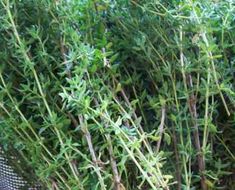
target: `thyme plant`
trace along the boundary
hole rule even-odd
[[[45,189],[120,190],[151,189],[155,190],[184,189],[233,189],[234,167],[233,139],[235,134],[234,126],[235,92],[234,86],[235,56],[234,40],[235,34],[235,3],[230,0],[204,2],[199,0],[163,1],[92,0],[79,1],[75,0],[60,1],[32,0],[17,1],[13,0],[2,0],[0,7],[0,64],[0,141],[6,152],[15,151],[33,171]]]

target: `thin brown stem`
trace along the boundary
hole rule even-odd
[[[157,144],[156,151],[158,153],[160,148],[162,137],[164,129],[164,124],[165,120],[166,110],[165,106],[166,105],[162,106],[161,111],[161,115],[162,113],[161,118],[161,122],[158,128],[160,139],[159,139]]]
[[[180,160],[179,155],[177,145],[178,144],[177,139],[175,128],[173,126],[173,144],[175,156],[176,162],[176,172],[175,176],[176,174],[177,184],[177,190],[181,190],[182,185],[181,178],[180,165],[179,158]]]
[[[115,185],[114,186],[115,190],[124,190],[125,188],[121,182],[120,176],[118,170],[117,165],[114,154],[113,149],[112,141],[111,138],[110,134],[106,134],[105,136],[107,140],[108,145],[108,149],[110,157],[110,161],[113,174],[114,182]],[[96,106],[98,106],[98,102],[96,98],[94,99]],[[108,129],[108,126],[104,124],[106,129],[107,127]]]
[[[207,190],[206,180],[204,175],[203,174],[205,170],[205,163],[204,158],[202,153],[202,149],[200,143],[199,133],[197,120],[198,118],[197,112],[196,103],[197,102],[196,97],[194,93],[192,93],[187,99],[191,116],[193,121],[193,134],[195,147],[197,151],[198,155],[197,156],[198,166],[201,177],[201,186],[203,190]],[[187,75],[186,75],[184,67],[185,67],[184,61],[185,57],[183,51],[183,34],[182,27],[180,27],[180,43],[181,41],[180,50],[180,61],[182,69],[182,73],[183,77],[184,85],[186,92],[188,92],[188,84],[191,90],[192,88],[193,90],[193,85],[192,78],[191,74],[188,74],[188,81],[187,79]]]
[[[88,145],[89,151],[90,152],[93,163],[96,169],[97,170],[95,170],[99,179],[99,180],[101,187],[102,190],[106,190],[106,187],[103,180],[100,170],[98,163],[99,163],[97,158],[96,155],[92,142],[91,135],[89,131],[88,130],[86,122],[84,121],[84,117],[81,115],[78,116],[82,131],[83,132],[86,139]]]
[[[201,149],[199,134],[198,125],[197,118],[198,120],[197,107],[196,108],[197,99],[193,92],[189,98],[188,102],[191,115],[191,116],[193,120],[193,132],[194,142],[196,149],[198,153],[197,157],[199,170],[201,177],[201,186],[203,190],[206,190],[207,188],[206,182],[206,178],[204,174],[203,173],[205,170],[205,162],[204,157],[202,151],[202,147]],[[193,86],[192,78],[191,74],[188,75],[189,81],[189,85],[192,90]]]

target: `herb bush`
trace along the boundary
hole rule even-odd
[[[235,83],[234,79],[235,65],[235,5],[232,0],[212,1],[189,0],[175,1],[152,0],[146,1],[109,0],[81,1],[77,0],[63,1],[31,0],[18,1],[12,0],[2,0],[0,7],[0,61],[0,143],[7,152],[15,150],[33,171],[46,189],[113,189],[117,190],[132,189],[204,189],[234,189],[234,138]]]

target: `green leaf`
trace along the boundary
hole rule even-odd
[[[214,124],[210,123],[209,122],[208,127],[209,131],[212,133],[217,133],[217,131],[218,133],[217,128]]]
[[[169,134],[168,133],[164,133],[164,140],[167,144],[168,145],[172,144],[171,143],[171,138]]]
[[[121,91],[122,90],[122,86],[121,83],[118,83],[116,88],[115,91],[116,93]]]

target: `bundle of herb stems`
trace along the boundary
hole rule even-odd
[[[38,178],[45,189],[117,190],[148,189],[158,190],[183,189],[187,190],[196,189],[231,189],[235,188],[234,179],[235,157],[233,151],[234,147],[235,121],[234,111],[235,107],[235,3],[231,0],[214,1],[186,0],[179,1],[149,0],[132,1],[124,0],[72,0],[68,1],[28,0],[21,1],[9,0],[2,0],[0,6],[0,142],[6,152],[16,151],[32,170]]]

